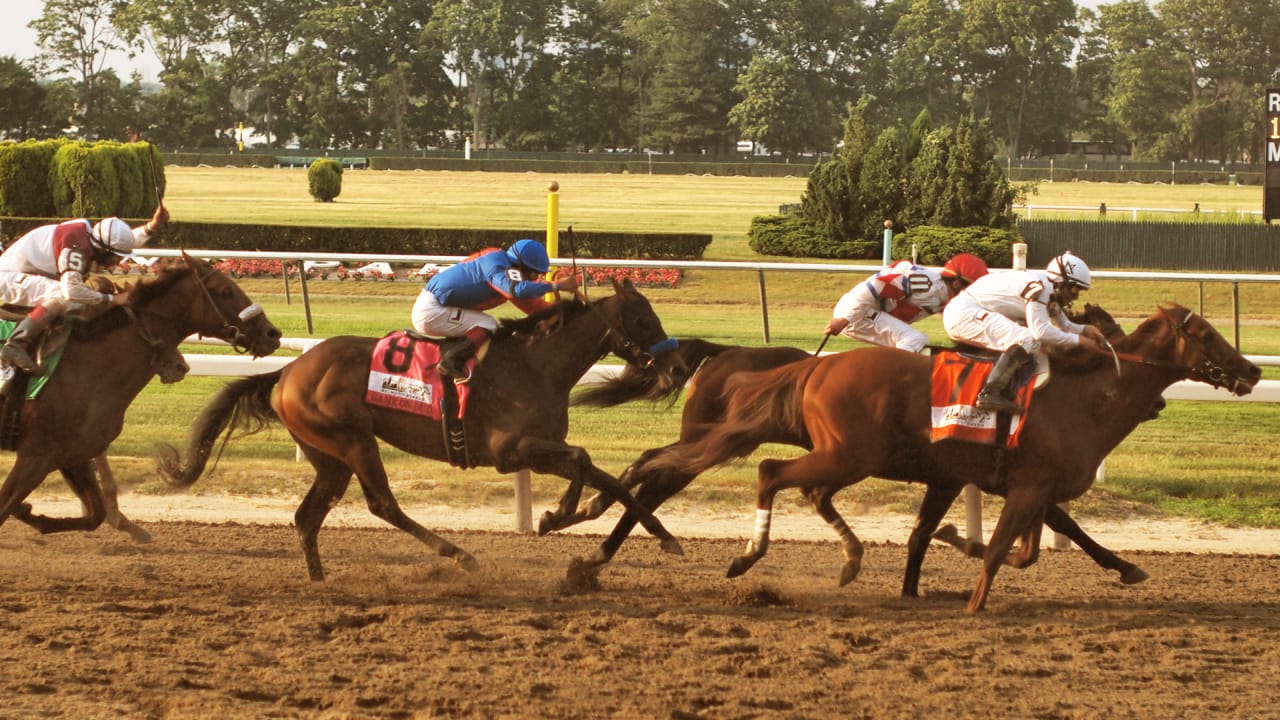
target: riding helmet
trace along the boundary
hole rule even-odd
[[[532,239],[522,239],[517,241],[508,249],[507,253],[512,262],[516,263],[534,272],[545,274],[550,268],[548,253],[542,244]]]
[[[1086,290],[1091,287],[1091,271],[1085,262],[1071,252],[1067,251],[1051,260],[1046,269],[1055,285],[1066,283],[1070,285],[1074,285]]]

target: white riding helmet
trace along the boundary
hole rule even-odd
[[[1052,259],[1046,269],[1052,281],[1056,285],[1066,284],[1074,285],[1086,290],[1091,287],[1091,271],[1085,262],[1075,255],[1068,251]]]
[[[100,220],[93,228],[92,235],[96,245],[103,249],[119,255],[126,256],[133,252],[135,241],[133,231],[127,223],[116,217],[110,217]]]

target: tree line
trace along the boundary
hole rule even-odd
[[[838,145],[848,108],[860,105],[879,127],[903,126],[924,110],[939,124],[986,121],[1003,153],[1015,158],[1064,153],[1074,138],[1128,148],[1137,159],[1251,162],[1262,156],[1264,92],[1280,65],[1280,0],[1123,0],[1091,9],[1062,0],[559,0],[134,0],[45,0],[43,14],[31,24],[39,38],[34,59],[0,58],[0,132],[7,138],[147,139],[166,147],[234,147],[241,122],[271,147],[415,149],[462,146],[529,151],[641,150],[727,155],[743,140],[783,155],[830,152]],[[139,77],[121,78],[104,63],[110,52],[153,52],[162,65],[158,87],[145,87]]]

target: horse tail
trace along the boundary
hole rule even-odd
[[[656,402],[664,401],[673,406],[689,378],[708,360],[733,347],[719,344],[697,338],[681,339],[677,349],[658,358],[656,368],[642,369],[629,364],[615,377],[600,383],[593,383],[586,389],[576,393],[572,401],[572,405],[605,408],[640,399]]]
[[[809,442],[803,416],[802,403],[804,388],[819,359],[811,358],[768,370],[739,373],[727,381],[722,392],[727,408],[724,419],[699,439],[691,443],[674,445],[651,460],[647,467],[698,474],[734,459],[745,457],[755,451],[762,443],[775,442],[806,446]]]
[[[194,423],[184,457],[180,457],[178,449],[168,445],[161,447],[157,455],[157,471],[174,487],[183,488],[191,486],[204,471],[218,438],[226,433],[218,452],[218,458],[236,429],[242,430],[241,436],[255,433],[263,429],[269,421],[278,419],[271,405],[272,393],[281,376],[282,369],[273,372],[246,377],[232,382],[222,389],[204,409]]]

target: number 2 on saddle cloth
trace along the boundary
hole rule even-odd
[[[1009,449],[1015,448],[1023,425],[1022,421],[1031,402],[1038,363],[1030,364],[1018,373],[1014,381],[1016,402],[1023,408],[1023,413],[1010,416],[1006,433],[1001,432],[999,413],[975,408],[977,397],[994,365],[994,361],[948,350],[934,352],[931,379],[931,442],[949,439],[992,445],[1002,444]]]

